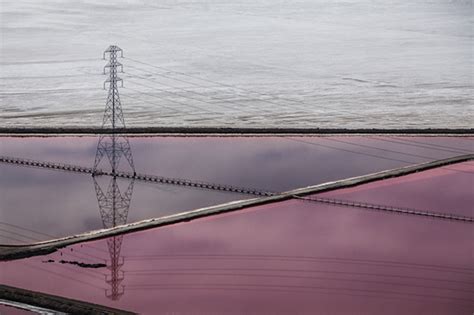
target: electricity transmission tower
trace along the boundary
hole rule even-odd
[[[107,53],[109,56],[109,61],[104,68],[104,74],[108,73],[108,78],[104,83],[104,89],[106,84],[109,84],[108,95],[102,125],[102,129],[109,129],[111,133],[100,136],[97,149],[93,170],[96,171],[105,155],[109,161],[112,173],[116,172],[122,157],[125,157],[129,171],[135,172],[134,164],[129,142],[127,138],[117,133],[117,131],[122,131],[126,128],[122,110],[120,98],[117,83],[121,82],[123,87],[123,80],[118,75],[119,70],[123,73],[123,67],[121,63],[117,61],[117,54],[120,53],[123,58],[123,50],[117,46],[110,45],[104,53],[104,60]]]
[[[134,185],[134,178],[128,180],[120,179],[121,182],[126,184],[122,194],[116,175],[120,171],[132,171],[135,175],[135,170],[131,148],[128,139],[118,132],[126,130],[117,83],[123,80],[117,76],[119,71],[123,72],[123,65],[117,61],[117,53],[124,55],[121,48],[111,45],[104,53],[104,57],[109,54],[109,60],[104,69],[104,74],[109,73],[104,85],[108,84],[108,95],[102,125],[102,129],[109,129],[110,133],[101,135],[99,139],[92,174],[101,217],[104,229],[126,224]],[[108,249],[110,257],[110,263],[107,267],[110,271],[110,276],[105,278],[112,288],[106,291],[106,296],[113,300],[118,300],[124,293],[124,286],[120,284],[124,278],[124,272],[120,270],[124,263],[124,259],[120,255],[123,236],[115,236],[107,240]],[[112,176],[105,193],[96,177],[99,166],[109,168]],[[125,157],[125,161],[119,170],[121,158]]]

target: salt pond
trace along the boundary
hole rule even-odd
[[[437,159],[473,152],[474,143],[473,138],[438,137],[352,137],[167,137],[130,137],[137,172],[263,189],[277,192]],[[103,228],[93,182],[90,176],[41,169],[25,168],[3,164],[0,168],[0,218],[1,224],[0,239],[2,243],[26,243]],[[246,195],[202,190],[173,186],[135,182],[128,218],[128,222],[167,215],[197,208],[250,197]],[[23,138],[1,137],[0,142],[0,155],[92,166],[97,142],[95,137],[44,137]],[[99,182],[106,187],[108,178],[98,178]],[[122,188],[129,184],[121,181]]]
[[[294,200],[290,200],[182,223],[69,246],[52,254],[2,263],[1,283],[148,314],[175,312],[186,314],[198,312],[244,314],[251,310],[257,313],[286,314],[292,313],[305,314],[323,313],[334,314],[360,313],[365,314],[470,314],[474,305],[474,275],[472,250],[472,224],[410,215],[401,215]],[[467,162],[394,179],[366,184],[350,189],[321,194],[353,200],[366,200],[388,203],[400,202],[409,207],[444,209],[444,205],[450,205],[449,209],[467,211],[473,203],[472,187],[466,181],[466,175],[472,179],[473,163]],[[111,264],[108,250],[113,242],[122,244],[115,269],[119,276],[117,300],[113,300],[110,268],[83,268],[58,261]],[[446,185],[440,190],[440,179]]]

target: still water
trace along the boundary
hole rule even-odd
[[[247,314],[251,311],[260,314],[461,314],[471,314],[474,304],[474,275],[472,251],[472,223],[466,223],[311,203],[299,200],[290,200],[168,226],[70,246],[52,254],[4,263],[0,281],[6,284],[125,309],[144,314],[170,313],[189,314]],[[426,171],[403,177],[324,194],[352,200],[367,200],[437,210],[448,206],[465,214],[469,209],[472,215],[473,196],[471,183],[473,163],[461,163],[452,167]],[[114,295],[109,268],[84,268],[58,262],[62,260],[111,265],[111,245],[113,241],[121,244],[116,272],[120,275]]]
[[[350,188],[342,189],[324,193],[317,195],[320,197],[325,197],[378,204],[383,204],[403,208],[409,208],[423,210],[440,213],[446,213],[470,217],[474,216],[474,162],[467,162],[425,171],[418,173],[396,178],[388,179]]]
[[[436,137],[355,137],[257,137],[131,137],[130,142],[137,172],[170,177],[190,179],[278,192],[428,161],[473,152],[474,138]],[[88,175],[0,164],[0,243],[26,243],[103,228],[93,178]],[[252,198],[246,195],[220,192],[151,183],[135,182],[128,213],[127,222],[163,216],[230,201]],[[87,166],[93,165],[97,141],[95,137],[38,137],[26,138],[0,137],[0,155],[4,155]],[[393,205],[404,206],[406,201],[410,203],[424,185],[411,184],[405,187],[412,194],[389,200]],[[98,177],[97,181],[105,192],[110,181],[107,177]],[[130,183],[119,179],[119,188],[124,192]],[[459,173],[464,175],[462,186],[469,184],[469,173]],[[438,203],[440,210],[451,210],[450,204]],[[440,180],[434,189],[440,190],[445,182]],[[367,202],[375,196],[367,195]]]

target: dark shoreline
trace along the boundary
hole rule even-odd
[[[134,134],[193,135],[287,135],[291,134],[296,135],[304,135],[359,134],[389,134],[424,135],[443,135],[447,134],[456,135],[474,135],[474,128],[466,129],[434,128],[394,129],[360,128],[356,129],[336,128],[241,128],[219,127],[132,127],[125,129],[116,129],[115,133],[119,133],[132,135]],[[109,134],[114,133],[113,129],[107,129],[83,127],[51,128],[46,127],[30,128],[0,128],[0,135],[54,135],[69,134],[86,135]]]
[[[34,306],[42,308],[47,308],[48,312],[50,310],[74,314],[82,314],[86,315],[95,314],[135,314],[135,313],[106,306],[59,296],[36,291],[28,290],[21,288],[0,284],[0,298],[11,302],[11,301],[30,306]]]

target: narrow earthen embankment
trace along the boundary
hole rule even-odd
[[[280,193],[272,196],[236,201],[177,214],[159,218],[149,219],[113,228],[100,230],[43,242],[36,243],[28,245],[4,245],[0,246],[0,260],[8,260],[19,259],[39,255],[45,255],[56,251],[61,248],[80,242],[93,240],[131,232],[193,220],[204,217],[238,210],[250,207],[287,200],[327,191],[355,186],[384,179],[402,176],[417,172],[448,165],[467,161],[474,160],[474,154],[469,154],[441,160],[433,161],[380,172],[311,186]]]
[[[136,314],[131,312],[108,307],[96,304],[86,302],[43,293],[4,285],[0,285],[0,299],[13,302],[19,303],[27,308],[28,305],[32,305],[37,307],[44,308],[49,311],[51,310],[68,314],[92,315],[99,314],[103,315],[106,314],[121,314],[119,315]]]
[[[5,127],[0,129],[0,135],[29,136],[35,135],[39,136],[56,135],[92,135],[118,133],[130,135],[137,135],[202,136],[265,136],[300,135],[372,135],[376,134],[385,135],[428,135],[447,136],[451,135],[462,136],[474,136],[474,128],[466,129],[434,128],[398,129],[393,129],[361,128],[356,129],[336,128],[242,128],[220,127],[132,127],[124,129],[107,129],[87,127],[47,128],[49,127],[27,128],[13,128]]]

